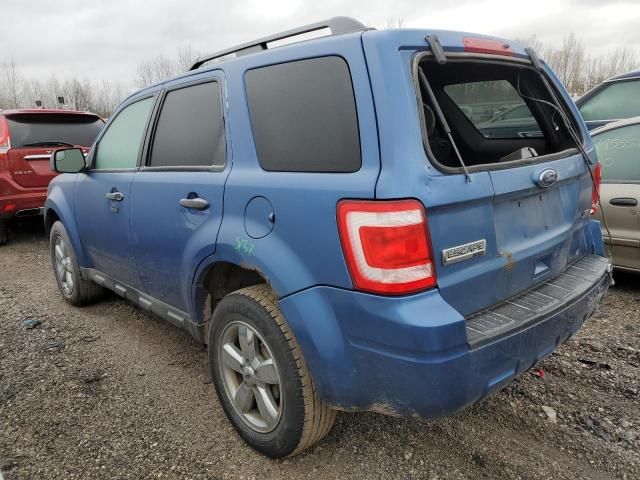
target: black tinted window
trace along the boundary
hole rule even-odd
[[[66,114],[20,114],[7,117],[12,147],[17,148],[36,143],[44,144],[48,142],[54,145],[58,142],[81,146],[91,146],[104,124],[100,118],[92,115]]]
[[[209,166],[224,165],[226,155],[224,125],[219,83],[215,82],[208,82],[171,91],[166,95],[157,125],[151,153],[150,166]]]
[[[354,94],[349,70],[345,61],[338,57],[324,57],[259,68],[247,72],[245,81],[255,143],[260,164],[265,170],[278,171],[332,172],[356,172],[361,165],[359,134]]]

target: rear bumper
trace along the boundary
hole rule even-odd
[[[0,220],[6,220],[16,216],[24,216],[28,214],[36,214],[41,213],[47,196],[47,187],[35,187],[31,188],[23,187],[16,183],[5,175],[0,175]]]
[[[479,343],[470,345],[469,324],[474,318],[464,319],[442,299],[436,290],[401,298],[384,297],[326,287],[316,287],[280,300],[280,306],[298,339],[320,395],[332,406],[347,410],[373,410],[391,414],[431,417],[451,414],[477,401],[508,384],[516,376],[532,367],[575,333],[593,312],[610,285],[611,277],[608,261],[601,257],[589,256],[597,268],[580,281],[581,291],[555,304],[554,308],[541,309],[539,314],[508,330],[503,330]]]

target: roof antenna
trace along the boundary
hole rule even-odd
[[[418,67],[420,81],[426,91],[431,103],[433,106],[436,114],[453,148],[465,175],[466,180],[469,184],[472,181],[465,163],[452,136],[451,130],[439,105],[424,73],[422,68]]]

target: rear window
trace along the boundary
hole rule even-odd
[[[584,119],[588,121],[593,120],[610,120],[627,118],[640,115],[640,81],[626,81],[612,84],[605,88],[588,100],[580,107],[580,111]]]
[[[158,167],[224,166],[226,151],[224,123],[221,100],[220,87],[216,81],[181,88],[168,92],[164,101],[157,125],[151,153],[150,166]]]
[[[29,146],[33,144],[46,146],[61,143],[82,146],[91,146],[105,123],[97,116],[75,114],[71,115],[59,114],[52,115],[40,114],[20,114],[7,117],[10,135],[11,145],[14,148]]]
[[[553,97],[537,71],[533,68],[509,61],[493,62],[478,58],[460,59],[449,59],[445,65],[438,64],[431,56],[417,56],[416,82],[425,150],[430,160],[443,167],[460,169],[462,162],[470,169],[499,168],[509,168],[521,162],[532,163],[551,154],[556,158],[574,153],[575,143],[553,104],[554,97],[558,97],[558,104],[576,130],[576,120],[562,100],[556,86],[550,86]]]
[[[248,71],[245,78],[247,96],[254,138],[259,161],[263,169],[271,171],[325,172],[353,172],[359,170],[361,162],[358,122],[353,88],[349,68],[341,57],[329,56],[263,67]]]
[[[509,81],[505,80],[483,81],[448,85],[443,88],[448,95],[485,138],[524,138],[534,136],[538,137],[542,135],[539,125],[523,99]]]
[[[599,161],[601,162],[602,170],[602,181],[610,181],[635,182],[640,181],[640,124],[636,124],[618,128],[594,135],[593,139]]]

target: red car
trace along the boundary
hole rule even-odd
[[[11,218],[40,215],[46,198],[48,184],[56,174],[50,170],[50,154],[56,148],[67,146],[83,147],[87,152],[105,122],[97,115],[92,113],[64,110],[0,110],[0,245],[7,243],[8,223]]]

